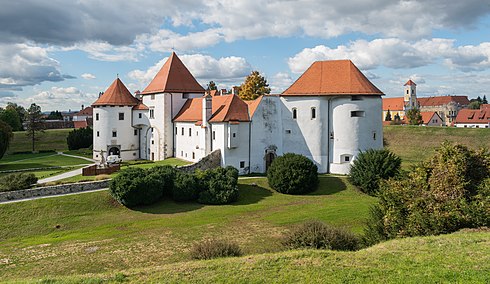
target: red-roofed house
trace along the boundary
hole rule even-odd
[[[454,126],[458,127],[471,128],[490,128],[490,104],[482,104],[479,109],[464,109],[460,110],[454,122]]]
[[[84,128],[90,126],[91,128],[93,121],[92,119],[93,115],[93,109],[91,106],[87,107],[84,108],[82,104],[82,110],[74,114],[73,118],[74,128]]]
[[[441,118],[437,113],[438,112],[421,112],[422,119],[423,123],[423,125],[428,126],[442,126],[443,124],[443,122]]]
[[[206,92],[195,79],[176,54],[172,53],[150,84],[139,95],[142,99],[134,98],[118,78],[94,104],[94,159],[101,160],[109,154],[119,155],[125,160],[138,159],[161,160],[174,157],[193,162],[197,162],[216,150],[220,150],[221,165],[236,167],[241,174],[256,172],[264,173],[275,157],[290,152],[304,155],[309,158],[318,166],[319,172],[344,174],[348,173],[352,162],[360,151],[382,148],[382,123],[380,117],[382,106],[382,92],[368,80],[350,60],[323,61],[314,63],[289,88],[279,95],[263,95],[252,101],[244,101],[233,91],[228,95],[226,90]]]

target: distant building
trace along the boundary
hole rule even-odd
[[[479,109],[464,109],[460,110],[455,120],[454,124],[456,127],[473,128],[490,128],[490,104],[482,104]]]
[[[386,116],[389,110],[392,120],[397,113],[403,121],[406,111],[415,107],[419,108],[421,112],[425,112],[432,113],[436,112],[442,121],[442,126],[450,126],[454,121],[459,111],[467,107],[470,103],[467,96],[438,96],[421,98],[417,98],[416,89],[416,84],[410,79],[404,86],[404,97],[386,98],[383,99],[383,121],[386,121]]]
[[[443,124],[442,118],[439,116],[437,112],[421,112],[422,119],[423,123],[423,125],[428,126],[442,126]]]
[[[73,119],[74,127],[77,128],[84,128],[88,126],[92,127],[93,121],[93,109],[91,106],[83,108],[85,107],[82,104],[82,110],[78,112],[73,115]]]

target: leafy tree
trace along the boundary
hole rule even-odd
[[[268,170],[267,175],[269,185],[275,190],[281,193],[290,194],[305,194],[316,190],[318,183],[318,170],[316,165],[308,158],[302,155],[291,153],[287,153],[275,159]]]
[[[63,117],[61,112],[57,111],[53,111],[48,115],[47,119],[50,120],[63,120]]]
[[[19,130],[23,130],[23,128],[22,124],[25,120],[27,111],[26,110],[23,106],[18,105],[15,103],[8,102],[6,108],[7,109],[14,109],[17,113],[18,114],[21,126],[21,129]]]
[[[488,104],[488,102],[486,96],[487,95],[484,95],[482,100],[482,104]]]
[[[406,116],[410,125],[419,125],[423,124],[422,115],[421,117],[420,110],[417,108],[412,108],[406,112]]]
[[[0,120],[8,124],[12,129],[12,131],[18,131],[22,130],[22,126],[21,121],[19,115],[15,109],[11,108],[7,108],[4,110],[0,111]]]
[[[476,100],[471,102],[470,103],[468,106],[469,109],[479,109],[481,104],[481,103]]]
[[[0,159],[2,158],[9,146],[10,141],[12,137],[12,128],[6,123],[2,121],[0,121]]]
[[[391,121],[392,120],[392,116],[391,115],[390,110],[388,110],[385,118],[385,121]]]
[[[394,121],[401,121],[401,119],[398,113],[396,113],[394,117]]]
[[[207,86],[207,90],[217,90],[217,86],[214,81],[210,81],[208,85]]]
[[[67,137],[67,142],[69,151],[70,150],[77,150],[83,148],[89,148],[93,143],[93,130],[89,127],[85,127],[87,128],[81,128],[70,131]]]
[[[31,138],[32,144],[32,150],[34,153],[35,149],[35,143],[39,138],[39,133],[45,132],[44,131],[44,123],[42,119],[41,107],[34,103],[27,109],[26,128],[27,131],[26,135]]]
[[[260,95],[269,94],[271,90],[268,85],[266,79],[257,71],[252,71],[250,75],[246,78],[244,83],[240,86],[239,91],[239,96],[244,100],[253,100],[260,96]]]
[[[238,178],[238,170],[228,165],[226,168],[222,168],[208,169],[204,171],[196,171],[196,177],[198,181],[200,190],[198,200],[199,203],[206,204],[213,204],[215,205],[231,203],[237,200],[239,195],[237,184]]]

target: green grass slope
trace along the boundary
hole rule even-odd
[[[466,230],[448,235],[391,240],[356,252],[340,252],[324,250],[313,250],[291,251],[205,261],[190,261],[108,273],[79,275],[73,275],[66,277],[43,277],[43,283],[102,283],[106,282],[145,283],[447,283],[490,283],[490,231],[470,231]],[[26,278],[26,282],[39,280]]]
[[[247,254],[265,253],[283,250],[280,244],[281,235],[293,224],[310,219],[318,219],[334,225],[345,227],[357,233],[361,232],[370,207],[376,200],[359,192],[343,178],[321,175],[319,189],[312,194],[300,196],[283,195],[270,190],[264,177],[239,180],[240,200],[232,204],[220,206],[206,206],[195,203],[178,203],[166,200],[154,205],[131,210],[123,207],[113,201],[107,191],[89,193],[0,205],[0,279],[13,280],[28,276],[37,278],[90,273],[105,273],[172,263],[188,260],[188,251],[196,241],[212,238],[235,240]]]
[[[473,149],[477,149],[483,146],[490,150],[490,129],[459,128],[449,127],[433,127],[411,126],[383,126],[384,137],[388,144],[388,148],[398,155],[402,158],[402,164],[405,168],[410,165],[424,160],[431,156],[439,145],[446,140],[453,142],[457,142],[467,146]]]
[[[67,138],[69,132],[74,129],[53,129],[49,130],[46,130],[42,133],[39,134],[39,140],[35,142],[35,151],[45,151],[49,150],[60,151],[67,151],[68,149],[66,138]],[[32,140],[26,136],[26,131],[19,131],[13,133],[13,138],[7,151],[7,154],[13,154],[11,153],[21,152],[32,151]]]

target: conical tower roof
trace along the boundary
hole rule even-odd
[[[343,95],[383,95],[383,93],[367,79],[357,67],[349,60],[333,60],[331,61],[318,61],[313,63],[290,87],[281,94],[283,96],[305,96],[312,95],[316,96]]]
[[[134,97],[118,77],[99,98],[92,104],[93,106],[102,105],[112,105],[131,106],[139,105],[140,101]]]
[[[173,52],[160,70],[141,94],[165,93],[163,92],[174,93],[204,93],[205,91],[203,87],[199,84],[190,72],[174,52]]]

